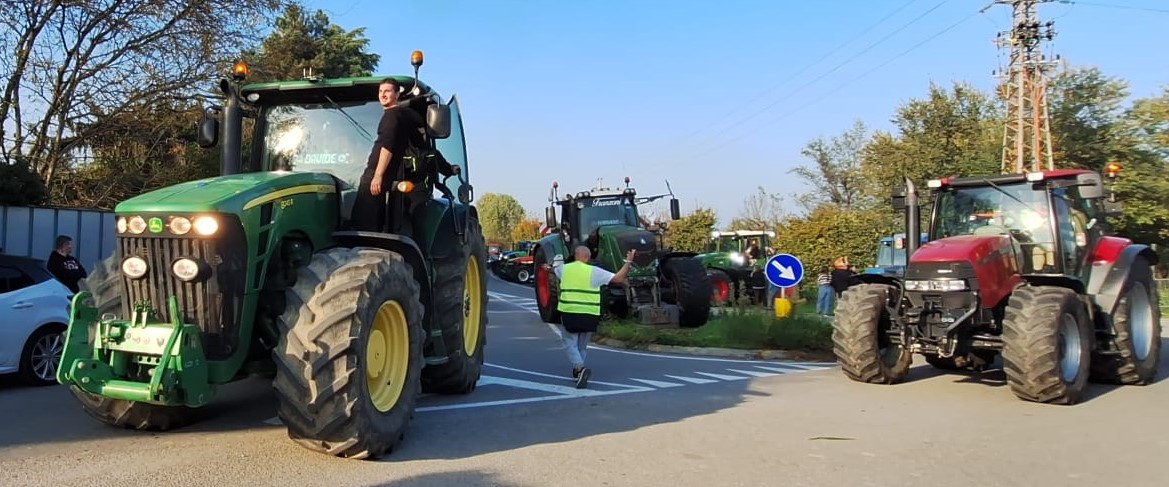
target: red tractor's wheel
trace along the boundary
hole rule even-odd
[[[549,323],[560,323],[560,313],[557,308],[558,300],[558,284],[550,266],[551,259],[547,258],[545,250],[541,247],[535,253],[535,287],[538,308],[542,321]]]
[[[718,270],[711,270],[708,273],[713,290],[711,298],[712,303],[716,305],[722,305],[727,303],[730,297],[730,278],[725,272]]]

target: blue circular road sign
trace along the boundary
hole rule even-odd
[[[779,288],[786,288],[795,286],[801,279],[804,273],[804,269],[800,260],[789,254],[778,254],[771,257],[768,261],[765,268],[765,274],[770,283]]]

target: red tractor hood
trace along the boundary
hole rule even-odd
[[[958,278],[975,277],[982,307],[990,308],[998,305],[1022,280],[1018,270],[1016,249],[1013,239],[1006,235],[965,235],[934,240],[923,245],[911,255],[905,274],[905,279]]]

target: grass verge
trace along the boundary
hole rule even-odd
[[[832,352],[831,338],[832,326],[827,320],[814,314],[795,313],[787,318],[775,318],[767,309],[731,308],[719,315],[713,317],[702,327],[691,329],[679,329],[642,325],[630,320],[615,320],[602,323],[597,336],[619,340],[631,346],[642,347],[650,344],[692,347],[710,347],[740,349],[782,350],[808,352]]]

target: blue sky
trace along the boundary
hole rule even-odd
[[[812,137],[837,135],[859,118],[875,129],[887,129],[897,105],[925,94],[930,81],[945,84],[961,79],[987,90],[1006,55],[992,43],[997,31],[1009,29],[1010,6],[995,5],[979,13],[991,0],[656,1],[642,0],[434,0],[411,2],[306,0],[308,7],[327,11],[332,21],[347,29],[365,27],[371,50],[383,56],[377,74],[410,73],[409,53],[416,48],[426,53],[421,77],[447,97],[458,94],[466,128],[470,174],[478,195],[497,191],[515,196],[533,216],[542,215],[552,180],[559,180],[562,191],[588,189],[600,178],[615,187],[628,175],[641,194],[664,192],[667,177],[686,214],[698,205],[715,209],[723,225],[740,212],[744,198],[758,186],[793,198],[809,189],[788,171],[807,162],[799,152]],[[1133,97],[1153,96],[1168,84],[1169,4],[1163,0],[1100,0],[1039,5],[1040,20],[1055,20],[1056,37],[1049,47],[1071,65],[1093,65],[1129,81]]]

